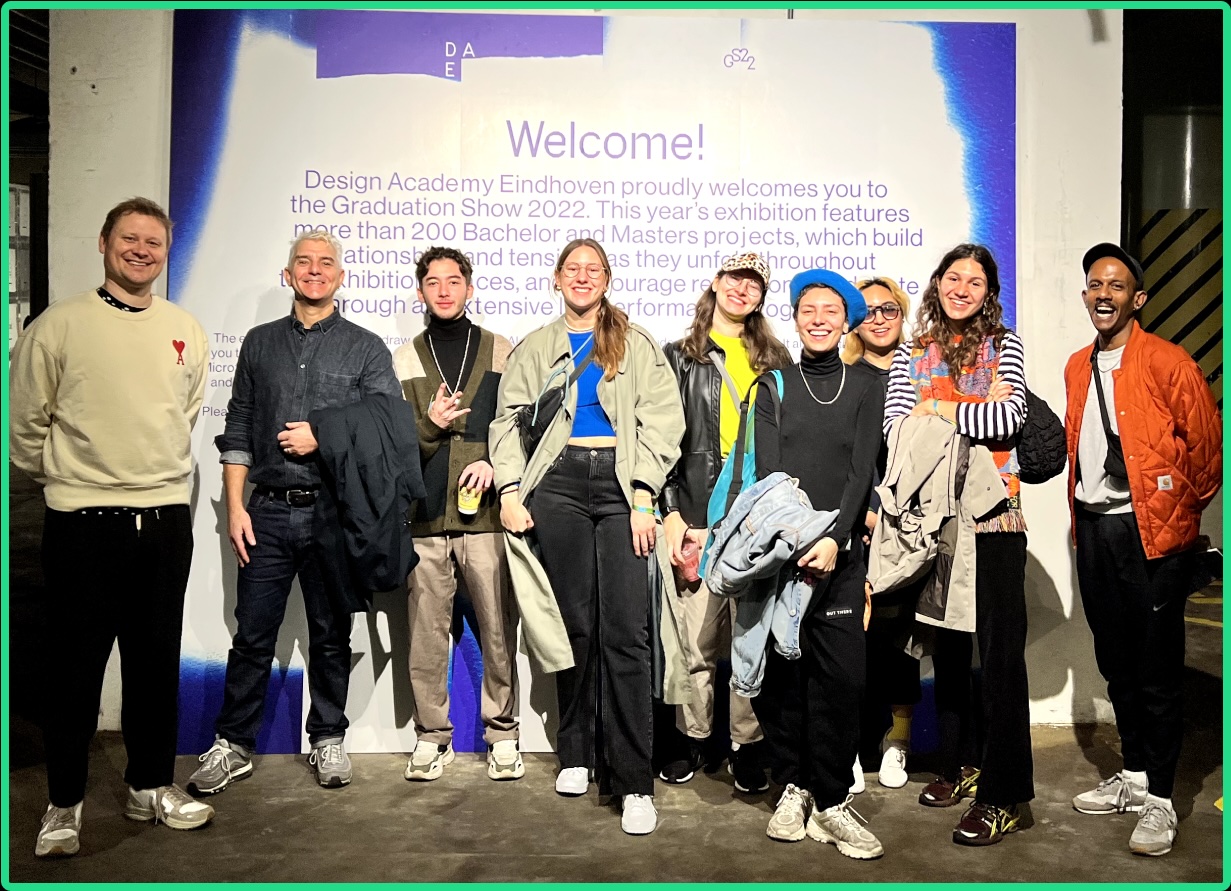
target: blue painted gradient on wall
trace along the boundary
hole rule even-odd
[[[179,754],[199,754],[207,750],[214,741],[214,724],[223,702],[226,662],[200,660],[184,657],[180,667],[178,748]],[[263,720],[257,738],[257,752],[283,754],[300,752],[304,677],[302,670],[297,668],[283,668],[275,662],[268,686]]]
[[[453,744],[455,750],[461,752],[486,752],[486,745],[483,738],[484,728],[480,714],[483,674],[482,655],[472,627],[466,622],[461,638],[454,646],[449,674],[450,708],[449,718],[454,727]]]
[[[964,152],[963,164],[965,187],[973,211],[969,240],[989,246],[998,264],[1005,325],[1016,327],[1016,27],[1011,23],[944,23],[918,23],[931,33],[936,70],[943,79],[949,120],[963,136]]]

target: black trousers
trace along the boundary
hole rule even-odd
[[[138,790],[172,784],[177,738],[179,667],[184,600],[193,546],[189,506],[182,503],[134,512],[113,508],[95,508],[72,512],[46,510],[42,549],[46,594],[47,636],[44,734],[50,803],[68,808],[83,800],[87,780],[89,744],[96,730],[105,668],[114,643],[118,638],[122,673],[122,730],[128,758],[125,781]]]
[[[594,767],[600,772],[600,787],[616,795],[653,794],[648,568],[645,559],[634,555],[629,505],[616,477],[614,448],[596,449],[568,446],[535,489],[529,506],[546,570],[571,643],[575,667],[556,674],[560,718],[556,745],[561,767]],[[602,758],[596,758],[596,747],[602,746]]]
[[[940,628],[933,657],[942,771],[948,780],[955,781],[961,764],[981,767],[977,800],[1005,808],[1034,799],[1028,682],[1025,655],[1027,624],[1024,584],[1026,556],[1026,533],[978,533],[976,540],[976,630],[981,668],[979,689],[972,688],[972,634]]]
[[[780,785],[792,783],[811,792],[819,810],[844,802],[851,785],[860,732],[860,708],[865,679],[865,638],[863,623],[865,566],[861,553],[839,553],[834,571],[817,584],[801,624],[801,658],[791,661],[777,653],[771,640],[761,691],[751,702],[767,742],[773,780]]]
[[[1124,769],[1147,772],[1150,793],[1163,798],[1171,798],[1182,739],[1182,692],[1185,651],[1184,612],[1193,572],[1193,551],[1147,560],[1134,513],[1102,515],[1078,507],[1076,514],[1076,560],[1082,604],[1093,635],[1097,666],[1106,681],[1121,740]]]

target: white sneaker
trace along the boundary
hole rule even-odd
[[[807,835],[818,842],[835,844],[840,853],[851,858],[864,860],[880,858],[884,853],[883,847],[877,838],[860,823],[867,823],[851,806],[852,796],[848,796],[844,802],[821,811],[814,810],[807,824]]]
[[[1177,816],[1169,801],[1165,803],[1153,798],[1148,798],[1141,810],[1138,822],[1130,838],[1130,851],[1135,854],[1150,856],[1161,856],[1170,852],[1176,837]]]
[[[878,775],[878,782],[883,786],[890,788],[902,788],[908,780],[906,769],[907,750],[899,743],[887,743],[882,759]]]
[[[524,764],[519,750],[518,741],[514,739],[499,740],[490,747],[488,758],[488,777],[493,780],[512,780],[521,778],[525,772]]]
[[[556,777],[555,789],[558,794],[569,796],[577,796],[584,795],[587,791],[589,783],[589,770],[585,767],[562,768]]]
[[[441,745],[425,740],[419,740],[405,769],[404,776],[409,781],[429,781],[437,779],[442,775],[444,768],[455,760],[455,753],[451,744]]]
[[[187,792],[173,784],[152,789],[137,790],[130,787],[124,815],[129,819],[146,822],[163,823],[173,829],[190,830],[205,826],[214,816],[214,808],[189,796]]]
[[[860,759],[856,756],[852,773],[853,781],[849,789],[849,794],[859,794],[865,791],[865,779]]]
[[[792,842],[802,840],[805,836],[809,811],[813,802],[811,793],[792,784],[788,784],[783,791],[766,831],[767,836],[775,840]]]
[[[75,806],[67,808],[59,808],[49,804],[37,836],[35,852],[36,857],[64,857],[76,854],[79,849],[79,838],[82,819],[83,802],[79,802]]]
[[[631,835],[645,835],[653,832],[657,824],[657,815],[652,796],[636,794],[630,794],[623,797],[623,812],[621,825],[624,832]]]

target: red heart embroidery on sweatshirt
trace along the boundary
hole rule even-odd
[[[183,353],[186,345],[184,341],[178,340],[173,340],[172,344],[178,353],[177,364],[182,365],[184,364]]]

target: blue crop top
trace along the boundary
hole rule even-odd
[[[576,383],[578,399],[576,412],[571,433],[571,437],[615,436],[615,432],[597,397],[597,386],[603,375],[603,370],[597,362],[592,361],[581,374]],[[575,365],[583,361],[593,348],[593,341],[591,333],[573,333],[568,334]]]

